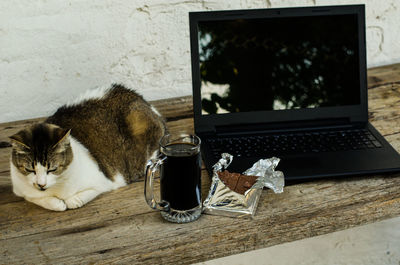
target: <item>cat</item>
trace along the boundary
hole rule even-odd
[[[128,89],[122,85],[114,84],[110,88],[92,90],[75,102],[63,106],[43,122],[22,130],[11,136],[12,150],[10,162],[10,169],[13,192],[18,196],[49,210],[58,211],[79,208],[102,193],[113,190],[126,185],[143,177],[146,161],[157,154],[159,140],[166,131],[165,121],[157,110],[134,91]]]

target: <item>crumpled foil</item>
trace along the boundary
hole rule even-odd
[[[256,183],[243,195],[233,191],[222,182],[218,177],[218,173],[228,168],[233,159],[233,156],[227,153],[223,153],[220,160],[213,166],[213,173],[212,182],[209,193],[203,204],[203,208],[205,213],[235,217],[254,216],[262,190],[265,187],[272,189],[276,193],[282,193],[284,185],[284,174],[280,171],[274,171],[280,160],[279,158],[273,157],[269,159],[262,159],[253,164],[253,166],[241,174],[248,175],[258,176]]]

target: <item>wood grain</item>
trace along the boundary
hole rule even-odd
[[[138,182],[118,190],[103,194],[82,208],[59,213],[48,211],[13,195],[9,174],[9,158],[10,148],[0,148],[0,264],[188,264],[234,254],[328,233],[393,217],[400,215],[400,174],[364,177],[362,176],[343,179],[327,179],[287,186],[282,194],[275,194],[268,190],[264,190],[254,219],[242,219],[205,215],[195,222],[181,225],[169,223],[163,220],[158,212],[151,210],[145,203],[143,192],[143,182]],[[371,122],[399,152],[400,149],[400,64],[376,68],[368,71],[369,97],[369,113]],[[167,118],[169,130],[193,132],[191,96],[151,102]],[[9,136],[28,125],[44,119],[31,120],[0,124],[0,141],[7,142]],[[203,198],[207,193],[210,183],[207,173],[203,169],[202,180],[202,190]]]

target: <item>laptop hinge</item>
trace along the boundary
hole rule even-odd
[[[216,126],[215,134],[242,134],[262,132],[277,132],[288,131],[308,130],[313,129],[346,128],[354,127],[355,126],[360,126],[350,122],[349,118],[338,118],[340,119],[318,120],[313,120],[290,122],[278,122],[262,124],[240,124],[230,125]]]
[[[197,125],[195,124],[194,128],[197,135],[203,135],[208,134],[206,135],[211,135],[216,133],[216,127],[214,126],[207,125],[203,126]]]

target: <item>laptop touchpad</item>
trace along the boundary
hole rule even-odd
[[[313,171],[313,168],[320,168],[322,163],[320,157],[315,155],[308,155],[306,156],[294,156],[282,157],[278,166],[277,169],[281,171],[287,176],[297,175],[301,172],[305,173],[308,172]]]

